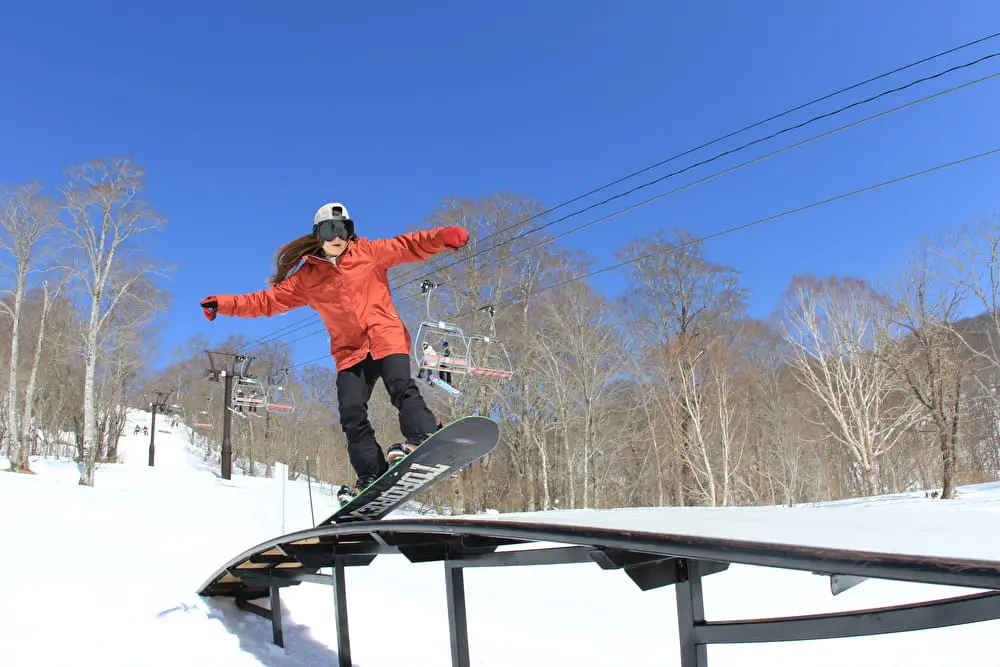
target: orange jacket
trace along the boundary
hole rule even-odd
[[[335,264],[323,258],[307,256],[299,269],[280,283],[270,288],[243,295],[216,295],[219,314],[237,317],[253,317],[270,316],[308,305],[319,314],[330,336],[332,353],[339,371],[365,360],[369,352],[376,360],[395,353],[410,354],[411,338],[393,303],[387,273],[390,267],[404,263],[424,260],[445,249],[441,234],[448,228],[442,227],[383,239],[370,240],[364,237],[351,242]]]

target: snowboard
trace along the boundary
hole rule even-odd
[[[416,495],[430,488],[491,451],[499,441],[499,425],[492,419],[480,416],[466,416],[449,423],[434,433],[415,450],[397,462],[358,495],[325,520],[319,525],[381,519]]]

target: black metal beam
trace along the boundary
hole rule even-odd
[[[347,605],[345,565],[340,559],[336,559],[333,569],[335,614],[337,626],[338,660],[340,667],[352,667]]]
[[[299,574],[313,574],[317,569],[304,567],[286,568],[267,567],[265,568],[235,568],[228,571],[234,576],[246,580],[262,577],[268,577],[277,572],[282,572],[288,575]]]
[[[754,620],[695,623],[694,634],[698,641],[707,644],[736,643],[750,643],[809,640],[867,636],[937,628],[1000,619],[1000,592],[986,592],[941,600],[848,612]]]
[[[237,607],[254,614],[262,618],[269,620],[271,619],[271,615],[270,610],[253,603],[241,597],[237,597],[235,600]]]
[[[280,647],[284,647],[283,638],[282,609],[280,598],[280,587],[273,584],[270,588],[270,607],[273,643]]]
[[[677,608],[678,632],[681,657],[681,667],[707,667],[707,645],[696,632],[705,622],[705,616],[702,583],[698,562],[682,559],[677,564],[680,581],[675,585],[675,593]]]
[[[388,534],[380,534],[381,540],[387,545],[391,545],[397,552],[402,554],[414,563],[441,561],[463,555],[492,553],[500,546],[515,544],[524,544],[523,540],[498,539],[470,534],[455,534],[446,536],[403,533],[392,533]]]
[[[394,547],[381,544],[373,540],[342,543],[334,541],[305,544],[292,544],[286,543],[281,545],[282,549],[291,555],[297,556],[301,554],[319,554],[328,555],[335,550],[340,555],[356,554],[363,555],[398,554],[398,550]]]
[[[448,608],[450,641],[452,660],[452,667],[470,667],[467,616],[464,582],[464,573],[462,568],[446,560],[445,564],[446,592]]]
[[[316,573],[288,573],[281,570],[270,570],[258,576],[247,577],[247,580],[252,579],[257,583],[258,580],[268,586],[275,585],[286,586],[298,583],[311,583],[331,586],[335,586],[335,580],[332,575],[328,575]]]
[[[443,560],[445,568],[453,667],[470,666],[463,568],[595,562],[604,569],[622,569],[642,590],[675,584],[682,667],[707,667],[708,644],[804,640],[882,634],[1000,619],[1000,562],[858,551],[568,525],[554,525],[468,519],[411,519],[329,525],[297,532],[263,543],[233,559],[202,586],[201,595],[231,595],[242,608],[271,619],[277,642],[281,639],[280,599],[274,599],[281,587],[306,581],[334,586],[340,666],[351,666],[344,569],[351,564],[365,565],[380,553],[397,552],[416,562]],[[732,563],[829,573],[834,594],[867,578],[875,578],[998,590],[940,601],[835,614],[751,620],[711,622],[705,621],[702,577],[724,570]],[[573,545],[496,552],[498,546],[541,542]],[[277,615],[247,601],[269,596]],[[276,568],[277,562],[294,556],[304,567]],[[333,563],[333,575],[320,575],[312,565]],[[263,562],[271,567],[238,569],[246,560]],[[296,545],[292,542],[316,539],[321,543]],[[228,573],[243,582],[222,581]],[[267,553],[278,548],[289,556]]]
[[[477,567],[518,566],[560,564],[573,564],[593,562],[592,548],[575,546],[506,551],[483,554],[469,554],[454,556],[448,560],[453,564],[462,568]]]
[[[283,637],[282,617],[279,588],[276,586],[271,586],[269,593],[271,609],[267,609],[251,602],[244,598],[238,597],[235,600],[237,606],[241,609],[254,614],[271,622],[272,630],[272,640],[277,646],[284,647]]]
[[[629,552],[618,549],[591,549],[591,556],[600,567],[605,570],[622,569],[626,574],[640,589],[644,591],[671,585],[683,580],[686,572],[683,559],[643,553]],[[728,569],[729,564],[722,562],[698,561],[702,577]]]
[[[326,525],[290,534],[257,546],[234,559],[203,585],[199,592],[211,596],[211,586],[226,569],[276,545],[314,537],[366,537],[393,546],[407,544],[416,547],[438,543],[439,547],[428,547],[421,557],[452,558],[480,547],[486,553],[503,542],[554,542],[679,558],[753,565],[785,569],[826,572],[863,577],[1000,590],[1000,561],[982,561],[929,556],[907,555],[755,542],[722,538],[663,534],[586,526],[560,525],[491,520],[420,518]]]

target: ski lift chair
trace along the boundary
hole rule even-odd
[[[267,390],[265,407],[268,411],[289,414],[294,413],[294,395],[288,385],[288,377],[289,373],[288,369],[283,369],[281,373],[271,378],[268,384]]]
[[[512,364],[503,343],[488,336],[474,334],[469,336],[470,363],[470,374],[475,376],[507,379],[513,376]]]
[[[236,376],[234,380],[234,384],[232,389],[231,410],[241,416],[245,416],[244,407],[251,414],[255,414],[258,409],[265,406],[267,392],[262,382],[258,379],[247,376]]]
[[[458,326],[447,322],[421,322],[414,343],[414,356],[420,369],[450,372],[458,374],[469,372],[470,364],[468,340]]]
[[[200,411],[196,414],[193,426],[195,428],[199,428],[211,430],[213,427],[211,416],[208,411]]]
[[[427,317],[419,326],[413,342],[413,354],[419,368],[428,372],[439,371],[458,374],[468,373],[470,368],[469,345],[468,340],[458,325],[441,320],[435,320],[431,313],[430,301],[431,293],[437,285],[428,280],[424,280],[421,285],[421,290],[426,296],[426,305]]]
[[[513,368],[505,346],[501,341],[495,339],[495,308],[492,304],[479,309],[485,311],[489,314],[491,326],[491,335],[472,334],[468,338],[470,365],[469,373],[474,376],[507,379],[513,376]]]

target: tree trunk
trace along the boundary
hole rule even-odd
[[[78,483],[82,485],[93,486],[95,465],[98,452],[97,423],[96,389],[95,384],[97,357],[99,312],[100,303],[99,298],[95,298],[92,303],[89,328],[87,335],[87,346],[85,360],[83,457],[81,475]]]
[[[954,482],[955,452],[959,429],[959,412],[961,401],[960,381],[956,380],[955,385],[953,410],[951,424],[949,429],[940,433],[940,444],[942,459],[942,488],[941,499],[954,499]]]
[[[22,417],[22,425],[21,446],[18,451],[16,466],[23,470],[28,470],[29,464],[29,452],[31,444],[35,439],[34,434],[33,422],[34,418],[33,411],[37,387],[37,376],[41,364],[46,322],[51,304],[49,292],[47,286],[43,288],[43,304],[38,333],[32,364],[25,392],[24,409]]]
[[[27,446],[22,438],[17,416],[17,389],[19,353],[20,324],[25,278],[24,271],[18,273],[12,312],[12,324],[9,360],[7,425],[6,429],[9,440],[9,450],[12,454],[11,469],[20,472],[29,472],[27,452]]]

